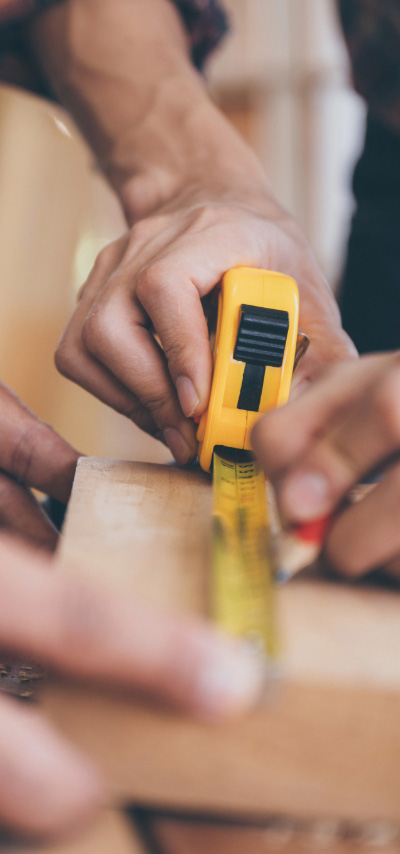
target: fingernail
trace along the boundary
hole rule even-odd
[[[291,477],[283,487],[281,492],[280,501],[284,513],[290,519],[295,519],[299,521],[303,521],[312,519],[321,516],[330,509],[330,485],[328,480],[323,474],[315,472],[308,472],[295,475]]]
[[[176,381],[176,388],[182,410],[185,416],[189,418],[193,416],[199,402],[199,396],[191,379],[185,376],[180,376]]]
[[[246,643],[221,639],[213,648],[212,654],[208,658],[198,676],[197,683],[197,696],[200,709],[206,716],[215,717],[238,713],[252,707],[263,694],[267,676],[267,664],[265,658],[255,651]]]
[[[175,428],[166,428],[163,432],[165,441],[175,459],[179,464],[184,465],[193,459],[193,452],[188,443],[181,433]]]

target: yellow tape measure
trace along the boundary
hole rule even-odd
[[[212,603],[213,617],[218,625],[229,634],[239,636],[251,642],[256,650],[261,652],[271,659],[276,657],[278,648],[273,578],[274,572],[264,477],[254,459],[244,451],[236,455],[225,451],[214,451],[213,476],[214,491],[213,532]]]
[[[212,610],[216,622],[230,634],[248,639],[269,658],[274,658],[278,649],[274,595],[273,564],[265,480],[251,453],[251,429],[262,413],[285,402],[288,398],[296,351],[299,303],[297,286],[293,279],[278,273],[250,268],[236,268],[226,273],[222,280],[210,338],[215,337],[213,349],[213,380],[208,408],[201,418],[198,431],[200,464],[207,471],[213,468],[214,492],[212,598]]]

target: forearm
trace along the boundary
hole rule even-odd
[[[104,250],[80,294],[79,303],[59,346],[56,361],[60,371],[156,436],[162,435],[178,462],[185,465],[198,453],[193,418],[203,414],[209,397],[212,367],[208,333],[201,301],[217,284],[226,270],[242,265],[283,271],[298,281],[301,300],[300,324],[313,343],[296,376],[298,382],[311,380],[324,362],[348,357],[355,351],[341,329],[337,307],[299,227],[274,198],[262,169],[254,154],[209,99],[202,79],[192,66],[181,20],[170,0],[66,0],[39,18],[31,30],[32,43],[55,88],[85,134],[100,165],[120,198],[130,227],[125,235]],[[162,347],[148,330],[149,321],[155,330]]]
[[[129,222],[146,215],[186,187],[214,186],[217,194],[228,192],[231,184],[246,184],[247,198],[253,192],[255,197],[267,191],[265,178],[254,156],[209,100],[202,78],[191,65],[185,32],[179,14],[167,0],[76,0],[65,0],[42,14],[31,27],[29,37],[36,53],[62,103],[69,109],[86,137],[107,177],[120,196]]]

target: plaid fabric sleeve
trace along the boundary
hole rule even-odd
[[[228,28],[227,19],[220,0],[170,0],[177,8],[188,32],[191,44],[193,62],[201,69],[207,57],[219,43]],[[61,1],[59,0],[0,0],[0,59],[7,47],[15,50],[18,31],[18,24],[25,18]]]
[[[60,0],[0,0],[0,26],[3,27],[8,24],[13,24],[23,17],[44,9]]]
[[[181,14],[190,38],[192,47],[192,56],[194,64],[201,69],[205,61],[214,48],[218,45],[228,29],[228,23],[226,14],[220,0],[171,0]]]
[[[356,89],[365,99],[372,113],[379,119],[390,125],[396,132],[400,133],[400,0],[338,0],[339,11],[352,63],[354,84]]]

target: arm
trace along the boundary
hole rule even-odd
[[[273,197],[258,160],[208,98],[202,79],[191,65],[182,21],[168,0],[67,0],[43,13],[31,28],[30,39],[59,97],[76,118],[124,208],[129,228],[125,236],[102,252],[80,296],[80,302],[59,346],[57,364],[61,371],[154,434],[163,437],[181,464],[194,457],[197,449],[191,416],[200,415],[206,406],[210,387],[211,359],[206,326],[200,300],[216,285],[225,270],[241,264],[280,270],[294,276],[301,291],[301,326],[314,342],[299,372],[299,380],[309,380],[322,364],[355,352],[342,330],[338,310],[300,229]],[[148,327],[154,326],[163,347],[158,347]]]

